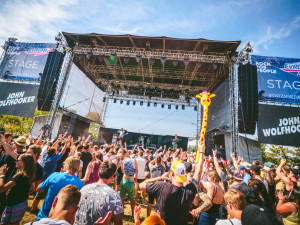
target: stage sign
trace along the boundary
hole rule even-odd
[[[258,96],[259,100],[272,101],[284,102],[293,103],[300,103],[300,59],[290,58],[270,57],[253,55],[251,56],[252,64],[257,66],[258,86]]]
[[[13,42],[9,42],[8,46],[5,53],[4,59],[0,68],[1,74],[1,79],[23,80],[30,81],[40,81],[41,79],[46,62],[49,52],[55,50],[55,44],[39,43],[29,43]]]
[[[0,114],[19,116],[26,117],[33,117],[35,110],[37,106],[37,97],[39,85],[32,84],[16,83],[0,82]]]
[[[300,108],[298,107],[277,106],[273,105],[259,104],[259,114],[258,127],[257,125],[258,131],[258,139],[260,143],[274,144],[279,145],[284,145],[291,146],[300,147]]]

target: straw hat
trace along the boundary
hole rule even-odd
[[[26,137],[22,136],[19,137],[15,139],[13,139],[16,144],[20,146],[26,147],[26,146],[30,145],[30,140],[26,139]]]

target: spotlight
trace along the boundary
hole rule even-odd
[[[217,62],[214,62],[212,65],[213,70],[216,70],[218,66]]]
[[[150,60],[150,64],[153,65],[154,65],[155,61],[155,57],[151,57]]]
[[[185,110],[185,105],[182,105],[182,110]]]
[[[176,105],[175,109],[178,110],[178,105]]]
[[[171,105],[168,105],[168,109],[171,109]]]
[[[79,60],[82,60],[83,58],[83,53],[80,53],[78,57]]]
[[[117,59],[116,54],[115,52],[112,52],[110,56],[107,58],[109,59],[107,59],[109,64],[111,65],[115,65],[117,63]]]
[[[177,58],[173,60],[172,63],[175,68],[178,64],[178,59]]]
[[[86,55],[86,58],[89,60],[91,58],[92,54],[91,50],[90,53],[89,51]]]
[[[140,106],[143,106],[143,101],[141,101],[140,104]]]
[[[194,106],[194,111],[197,111],[197,106]]]
[[[133,101],[133,105],[137,104],[136,103],[136,101]]]
[[[106,97],[103,97],[103,102],[107,101],[106,100]]]
[[[157,107],[157,103],[155,101],[154,103],[154,107]]]
[[[130,101],[127,101],[127,105],[130,105]]]
[[[163,105],[162,103],[161,108],[164,108],[164,104]]]
[[[114,98],[113,103],[116,103],[117,101],[117,99],[115,99]]]
[[[100,63],[104,62],[104,54],[101,54],[98,56],[99,60]]]
[[[125,64],[128,64],[129,60],[129,56],[126,55],[126,57],[125,55],[123,60]]]
[[[165,64],[166,62],[166,56],[164,55],[162,55],[160,60],[162,64]]]
[[[148,102],[147,105],[147,107],[150,107],[150,102]]]
[[[141,54],[137,53],[139,54],[136,54],[136,61],[138,64],[141,60]]]
[[[120,104],[123,104],[123,100],[120,100]]]
[[[184,58],[184,64],[186,67],[189,63],[189,58],[190,57],[186,56]]]

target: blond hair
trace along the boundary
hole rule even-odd
[[[218,183],[220,182],[220,178],[216,171],[214,170],[212,170],[208,172],[207,175],[208,177],[212,178],[213,182],[217,184]]]
[[[59,199],[59,200],[63,202],[64,209],[68,209],[68,208],[72,207],[76,208],[78,205],[80,200],[81,194],[79,189],[74,185],[68,185],[66,186],[60,190],[57,196]]]
[[[65,166],[66,170],[70,170],[69,171],[74,173],[78,172],[80,165],[80,159],[78,157],[74,156],[72,156],[68,157],[65,161]]]
[[[226,204],[229,203],[236,209],[239,210],[243,210],[246,206],[246,200],[244,196],[241,191],[235,189],[231,189],[227,191],[224,196],[224,201],[225,199]]]

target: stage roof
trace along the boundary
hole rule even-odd
[[[157,90],[163,96],[164,90],[187,92],[192,96],[204,90],[212,91],[218,84],[228,76],[228,71],[230,59],[235,53],[241,41],[219,41],[203,39],[188,39],[164,37],[149,37],[129,35],[109,35],[92,33],[90,34],[79,34],[62,32],[67,42],[68,46],[72,48],[75,55],[73,62],[102,89],[109,92],[117,88],[119,90],[128,90],[132,87],[143,89],[146,93],[146,89]],[[136,59],[140,57],[141,59],[139,64]]]

